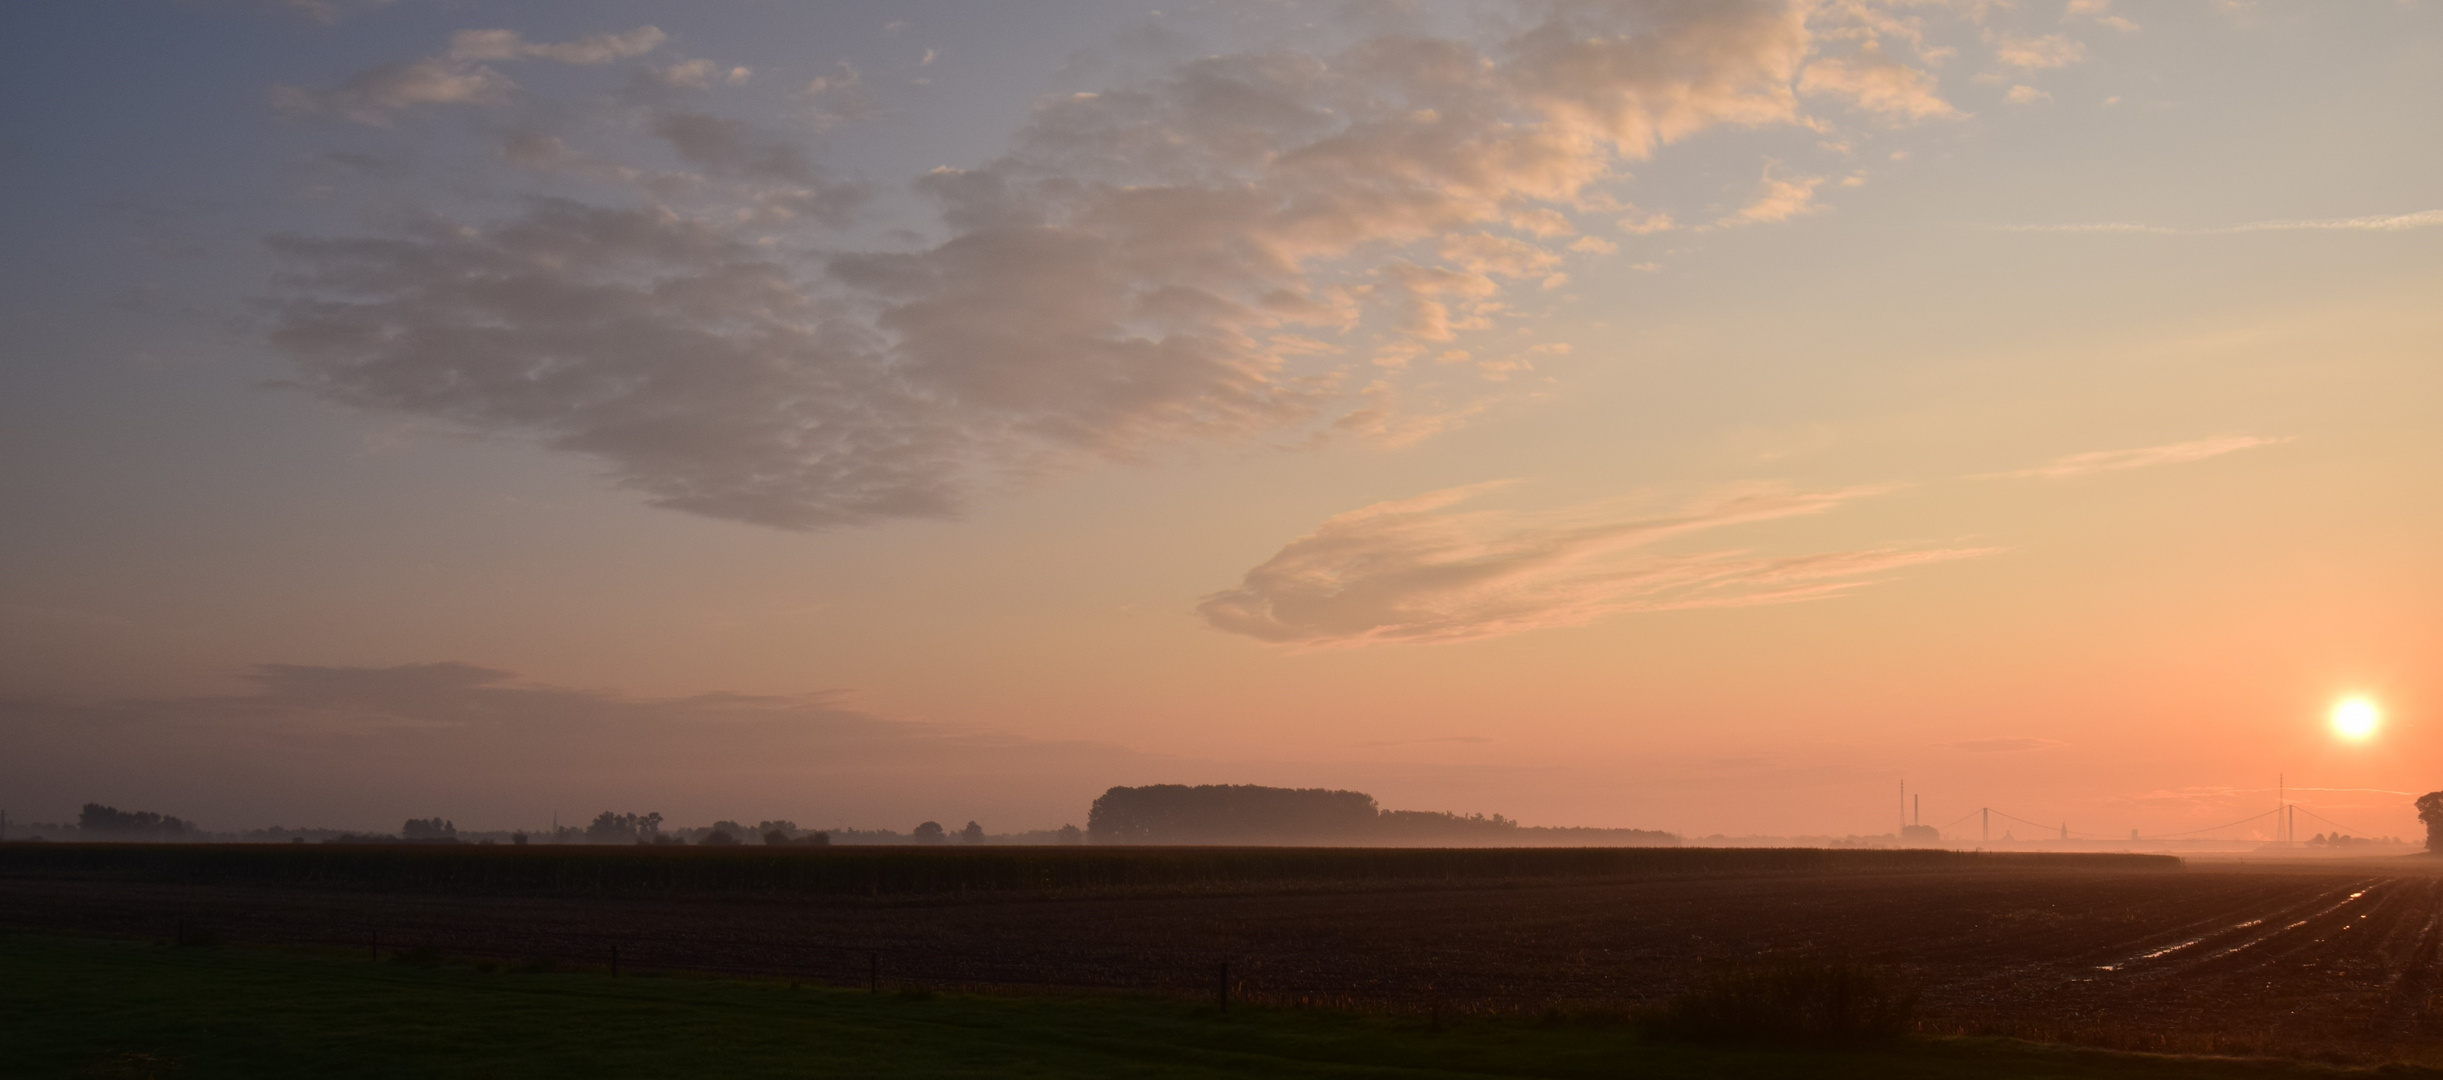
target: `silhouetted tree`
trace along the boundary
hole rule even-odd
[[[662,816],[657,812],[640,816],[633,813],[621,815],[605,810],[583,832],[584,839],[591,843],[644,843],[659,839],[658,834]]]
[[[943,842],[945,835],[945,830],[938,822],[927,821],[917,825],[912,834],[913,841],[922,844],[937,844]]]
[[[435,817],[428,819],[409,819],[404,823],[401,834],[402,838],[411,841],[431,841],[457,838],[454,822]]]
[[[2427,829],[2426,847],[2429,852],[2443,853],[2443,791],[2436,791],[2421,796],[2413,803],[2420,819]]]
[[[716,827],[699,841],[699,845],[726,846],[734,846],[740,843],[739,838],[726,830]]]
[[[1066,824],[1057,831],[1057,841],[1062,844],[1081,844],[1084,840],[1084,832],[1073,824]]]
[[[981,844],[985,838],[984,831],[978,822],[971,820],[959,833],[960,840],[964,843],[971,844]]]
[[[764,843],[769,846],[777,846],[791,844],[791,839],[785,831],[774,829],[763,834]]]
[[[145,811],[127,812],[97,803],[87,803],[82,807],[79,818],[80,832],[144,839],[170,839],[184,837],[195,830],[192,824],[178,818]]]

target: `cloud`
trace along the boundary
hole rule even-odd
[[[2025,70],[2040,70],[2060,68],[2080,62],[2084,56],[2084,45],[2061,34],[2029,38],[1988,32],[1987,39],[1994,49],[1995,58],[2004,65]]]
[[[386,6],[394,0],[260,0],[266,7],[325,25],[333,24],[351,15],[372,11]]]
[[[2031,737],[1995,737],[1938,744],[1940,748],[1979,753],[1997,753],[2020,752],[2057,747],[2067,744],[2057,740]]]
[[[2140,28],[2135,22],[2110,12],[2112,0],[2070,0],[2065,10],[2064,21],[2084,17],[2125,33],[2137,33]]]
[[[1921,69],[1891,58],[1871,42],[1853,56],[1821,58],[1809,64],[1797,84],[1800,92],[1809,96],[1834,96],[1847,98],[1858,108],[1896,119],[1917,120],[1963,115],[1938,95],[1932,75]]]
[[[1779,222],[1818,211],[1823,208],[1814,201],[1814,191],[1825,181],[1820,177],[1804,177],[1792,179],[1776,179],[1769,176],[1764,177],[1762,191],[1755,199],[1740,210],[1719,220],[1718,224],[1729,226]]]
[[[2007,232],[2130,233],[2173,235],[2203,235],[2298,231],[2397,232],[2443,226],[2443,210],[2428,210],[2396,215],[2381,215],[2336,219],[2302,219],[2261,221],[2214,227],[2182,228],[2140,223],[2090,223],[2002,225],[1996,228]]]
[[[0,726],[12,748],[11,789],[65,808],[93,798],[199,816],[221,828],[275,823],[394,827],[397,820],[436,812],[497,827],[541,825],[556,806],[566,821],[607,809],[664,811],[684,820],[746,815],[905,829],[924,818],[972,817],[1013,826],[1079,820],[1092,796],[1155,759],[1099,744],[1037,740],[967,728],[883,720],[844,707],[834,694],[759,696],[723,693],[649,698],[531,682],[511,672],[457,661],[385,667],[265,665],[253,669],[239,693],[85,703],[0,698]]]
[[[774,526],[802,528],[880,517],[938,516],[950,510],[962,438],[955,428],[927,422],[931,405],[893,374],[875,342],[804,289],[797,275],[754,245],[711,225],[666,211],[609,209],[563,200],[540,200],[518,217],[482,230],[431,219],[400,236],[374,239],[271,238],[272,246],[297,267],[295,284],[306,294],[283,304],[272,340],[299,361],[302,385],[333,401],[450,421],[478,431],[535,431],[554,446],[611,460],[616,480],[660,506]]]
[[[650,25],[622,33],[598,32],[572,42],[556,43],[527,42],[514,30],[464,30],[453,35],[447,54],[448,59],[463,61],[498,61],[538,58],[579,65],[598,65],[641,55],[654,50],[668,39],[666,33]]]
[[[743,85],[752,78],[753,69],[740,65],[725,66],[704,58],[694,58],[662,66],[644,68],[642,74],[651,84],[664,90],[700,92],[710,90],[716,82],[733,86]]]
[[[361,71],[328,90],[315,91],[293,86],[274,86],[268,96],[274,107],[293,116],[327,112],[367,125],[387,126],[398,112],[424,105],[489,105],[506,101],[517,87],[509,78],[479,62],[539,58],[584,65],[603,64],[651,51],[666,39],[662,31],[648,25],[625,33],[597,33],[568,43],[530,43],[510,30],[471,30],[457,32],[445,54],[410,62],[389,63]]]
[[[2098,473],[2198,461],[2256,447],[2279,444],[2290,439],[2234,435],[2142,448],[2073,454],[2036,468],[1989,475],[1989,478],[2026,478],[2061,479]]]
[[[1799,124],[1796,86],[1822,31],[1855,10],[1773,0],[1682,3],[1535,4],[1510,29],[1465,39],[1406,29],[1294,48],[1202,52],[1100,90],[1044,98],[1001,156],[912,181],[939,227],[896,246],[849,248],[838,237],[866,188],[831,178],[818,151],[700,107],[631,96],[618,114],[669,155],[668,164],[635,161],[638,138],[582,145],[576,128],[521,132],[502,148],[502,164],[619,189],[533,198],[487,213],[432,214],[355,238],[276,237],[292,268],[274,338],[302,367],[301,386],[350,406],[436,418],[592,456],[658,506],[803,529],[951,512],[976,488],[1089,460],[1143,460],[1177,446],[1285,435],[1293,446],[1351,437],[1397,446],[1465,422],[1512,394],[1488,378],[1459,387],[1408,370],[1413,357],[1464,350],[1566,279],[1559,267],[1586,215],[1619,216],[1620,167],[1709,128]],[[372,124],[419,103],[498,101],[515,88],[484,64],[531,57],[589,64],[642,55],[663,41],[652,27],[549,45],[506,31],[466,31],[415,76],[299,99]],[[1870,110],[1931,116],[1929,84],[1868,50],[1823,69],[1814,92],[1848,95]],[[856,71],[843,67],[797,93],[818,128],[869,112]],[[1780,221],[1811,209],[1816,179],[1773,180],[1737,222]],[[1671,228],[1667,213],[1622,220],[1631,232]]]
[[[1645,550],[1665,540],[1737,525],[1822,513],[1881,490],[1872,487],[1810,493],[1763,487],[1721,493],[1672,514],[1641,515],[1613,502],[1539,513],[1452,509],[1501,486],[1497,483],[1456,488],[1366,507],[1333,517],[1247,573],[1240,586],[1204,597],[1197,610],[1214,628],[1276,643],[1321,647],[1456,641],[1586,623],[1617,612],[1790,603],[1838,595],[1902,567],[1985,554],[1985,549],[1888,548],[1774,557],[1732,552],[1663,557]]]
[[[2443,226],[2443,210],[2430,210],[2398,215],[2371,216],[2341,219],[2282,220],[2245,223],[2207,231],[2235,233],[2277,231],[2363,231],[2392,232]]]
[[[334,87],[318,93],[291,86],[273,87],[269,97],[275,108],[294,116],[328,111],[362,124],[386,126],[396,112],[423,105],[484,105],[506,100],[516,84],[490,68],[437,58],[407,63],[386,64],[360,72]]]
[[[2049,92],[2025,85],[2015,85],[2006,93],[2005,100],[2012,104],[2034,104],[2052,100]]]

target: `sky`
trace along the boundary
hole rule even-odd
[[[1904,783],[1938,827],[1987,808],[2101,837],[2197,830],[2299,800],[2304,832],[2417,833],[2410,798],[2443,784],[2443,89],[2443,8],[2426,0],[1634,0],[1532,3],[501,3],[488,0],[194,0],[11,6],[0,44],[0,806],[15,820],[66,820],[87,800],[239,827],[392,828],[411,815],[499,830],[616,811],[903,830],[927,818],[1009,832],[1081,823],[1095,794],[1122,783],[1256,783],[1364,789],[1387,806],[1704,835],[1889,833]],[[2328,710],[2359,695],[2382,710],[2373,737],[2337,738]]]

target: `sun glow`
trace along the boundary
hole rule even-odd
[[[2381,720],[2381,713],[2374,701],[2361,697],[2353,697],[2342,701],[2335,705],[2329,718],[2335,731],[2344,738],[2352,740],[2366,739],[2375,732]]]

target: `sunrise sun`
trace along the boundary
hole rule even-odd
[[[2330,722],[2336,733],[2348,740],[2362,740],[2371,736],[2378,729],[2382,713],[2374,701],[2363,697],[2351,697],[2343,700],[2335,705],[2330,715]]]

